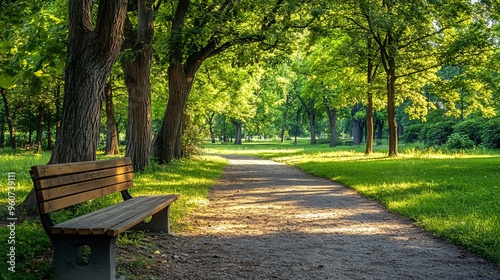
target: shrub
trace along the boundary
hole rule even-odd
[[[401,137],[401,141],[405,142],[406,143],[413,143],[417,142],[423,139],[419,139],[419,135],[421,134],[424,124],[412,124],[414,125],[409,125],[404,128],[404,132],[402,136]]]
[[[474,118],[469,118],[463,121],[456,124],[453,128],[453,132],[458,134],[467,135],[469,139],[473,141],[476,146],[482,143],[482,139],[481,135],[483,134],[485,119],[480,117],[472,117]]]
[[[432,124],[427,127],[426,139],[424,140],[425,144],[429,146],[433,146],[437,145],[437,146],[445,144],[447,141],[449,136],[452,134],[453,130],[453,125],[456,123],[453,121],[447,121],[445,122],[440,122]]]
[[[490,148],[500,148],[500,117],[496,117],[487,121],[484,125],[483,130],[481,135],[482,143],[485,147]]]
[[[454,133],[449,136],[447,141],[445,145],[446,145],[447,148],[452,149],[472,149],[474,146],[474,141],[470,140],[468,136],[464,134],[456,133]]]

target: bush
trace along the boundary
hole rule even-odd
[[[414,125],[409,125],[404,128],[404,132],[402,136],[401,137],[401,141],[405,142],[406,143],[413,143],[417,142],[423,139],[419,139],[419,135],[420,135],[424,126],[424,124],[412,124]]]
[[[482,135],[484,128],[485,120],[484,118],[476,117],[472,117],[474,118],[469,118],[463,121],[456,124],[453,128],[453,132],[458,134],[467,135],[469,139],[473,141],[476,146],[482,143]]]
[[[468,136],[464,134],[454,133],[449,136],[447,141],[445,145],[449,149],[455,149],[459,150],[464,149],[472,149],[474,146],[474,141],[470,140]]]
[[[500,147],[500,117],[496,117],[487,121],[484,125],[483,130],[481,136],[482,143],[485,147],[490,148],[494,148],[499,149]]]
[[[453,132],[453,127],[455,123],[454,121],[447,121],[445,122],[440,122],[432,124],[428,126],[427,125],[427,129],[424,141],[426,145],[431,146],[439,146],[444,144],[447,142],[448,138]]]

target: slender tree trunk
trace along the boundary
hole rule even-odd
[[[52,118],[52,114],[50,108],[49,111],[47,113],[47,150],[52,150],[53,148],[53,135],[52,124],[53,126]]]
[[[7,89],[3,88],[0,88],[0,91],[2,95],[4,106],[5,117],[8,125],[9,134],[10,138],[10,145],[12,149],[16,149],[17,147],[16,137],[15,128],[15,111],[11,116],[11,114],[7,97]]]
[[[387,76],[387,103],[388,101],[387,109],[388,113],[389,135],[389,149],[388,156],[398,156],[398,131],[396,118],[395,105],[395,82],[396,84],[395,67],[394,58],[390,58],[388,62],[390,66],[389,70],[390,70]]]
[[[353,144],[356,145],[360,145],[362,140],[362,136],[361,121],[356,118],[356,113],[360,111],[362,107],[362,105],[360,104],[356,104],[351,110],[352,129],[353,139]]]
[[[236,120],[232,119],[231,121],[235,126],[235,144],[238,145],[242,145],[242,126],[241,122],[240,122]]]
[[[94,4],[92,0],[71,0],[68,4],[69,13],[68,60],[65,71],[64,96],[60,131],[49,163],[57,163],[87,161],[95,160],[97,147],[99,139],[99,132],[102,103],[104,99],[104,85],[121,47],[127,4],[126,0],[99,1],[95,29],[92,24],[92,8]]]
[[[373,108],[373,96],[371,92],[368,92],[368,100],[367,109],[366,124],[367,128],[366,139],[366,143],[365,154],[368,155],[372,154],[373,150],[373,143],[374,129]]]
[[[121,62],[129,95],[128,136],[127,141],[126,156],[132,159],[134,170],[143,170],[148,164],[151,150],[152,138],[151,95],[150,84],[150,73],[152,56],[153,30],[153,12],[151,0],[138,0],[138,23],[136,32],[133,28],[132,24],[127,17],[125,28],[125,40],[123,46],[124,49],[133,50],[135,55],[132,60],[124,55]]]
[[[42,141],[43,129],[44,125],[43,124],[44,118],[45,106],[41,105],[38,106],[38,111],[37,124],[36,133],[35,142],[41,145]]]
[[[4,148],[5,138],[5,116],[3,112],[0,117],[0,149],[2,149]]]
[[[308,113],[309,119],[309,125],[311,137],[310,140],[310,144],[316,144],[315,129],[315,114],[314,109],[311,109],[311,112]]]
[[[214,112],[210,114],[208,118],[209,130],[211,139],[211,143],[216,143],[215,133],[214,130],[213,126],[214,124],[215,112]]]
[[[368,87],[367,98],[368,99],[366,111],[367,112],[366,121],[367,132],[366,135],[366,140],[365,155],[369,155],[372,154],[373,150],[374,126],[373,109],[373,94],[371,91],[371,86],[374,80],[378,70],[378,66],[374,66],[372,56],[372,39],[368,33],[367,36],[367,83]]]
[[[118,140],[117,135],[116,120],[114,112],[112,89],[110,82],[105,87],[105,92],[106,126],[106,142],[105,155],[115,155],[119,154]]]
[[[332,147],[336,147],[336,140],[337,136],[336,131],[337,113],[337,109],[333,108],[330,108],[328,101],[326,97],[323,97],[323,99],[325,107],[329,121],[330,137],[330,142],[329,146]]]
[[[283,143],[285,139],[285,133],[287,121],[288,110],[291,97],[290,94],[287,94],[286,98],[285,107],[283,114],[283,120],[281,130],[281,143]]]

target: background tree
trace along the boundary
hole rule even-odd
[[[215,56],[233,46],[239,46],[259,42],[265,46],[277,46],[283,38],[284,32],[291,27],[293,21],[311,20],[312,16],[307,10],[299,10],[306,5],[299,1],[289,1],[279,0],[275,2],[261,1],[244,1],[240,2],[226,1],[219,3],[197,3],[186,0],[178,0],[172,16],[168,53],[169,99],[163,123],[155,142],[155,157],[161,162],[168,162],[173,158],[179,158],[182,154],[181,148],[182,130],[182,120],[185,107],[196,73],[204,61],[211,57]],[[298,11],[295,17],[291,16]]]

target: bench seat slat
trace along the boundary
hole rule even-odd
[[[63,222],[52,227],[51,234],[79,234],[83,235],[92,234],[106,234],[112,236],[116,236],[163,209],[177,199],[178,195],[167,195],[163,196],[154,196],[136,197],[125,201],[73,219]]]

